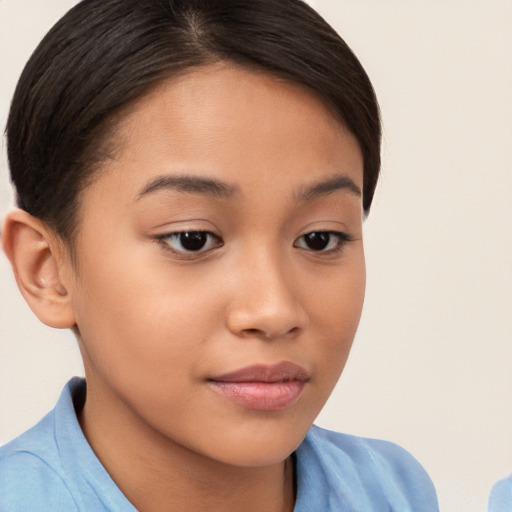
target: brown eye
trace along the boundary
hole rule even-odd
[[[205,252],[221,245],[220,237],[208,231],[185,231],[183,232],[172,233],[157,237],[168,246],[172,250],[181,253],[192,253]]]
[[[208,240],[208,234],[204,232],[186,232],[178,234],[179,242],[184,249],[188,251],[198,251],[204,248]]]
[[[330,231],[317,231],[315,232],[311,232],[301,236],[297,240],[294,245],[300,248],[316,252],[329,252],[339,250],[341,250],[346,243],[350,241],[350,237],[346,233]]]
[[[319,251],[325,250],[328,246],[330,242],[331,238],[331,234],[327,232],[312,232],[304,236],[304,242],[310,250]]]

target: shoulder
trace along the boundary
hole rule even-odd
[[[30,511],[45,512],[110,511],[115,510],[136,511],[112,480],[93,452],[81,430],[76,413],[81,407],[85,399],[86,385],[83,379],[73,378],[66,385],[54,409],[32,428],[0,449],[0,512],[21,512]]]
[[[391,506],[404,511],[425,512],[433,512],[438,510],[437,496],[432,482],[423,467],[409,452],[391,442],[342,434],[326,430],[313,426],[297,453],[298,460],[302,457],[302,469],[306,465],[313,468],[331,481],[331,485],[339,489],[345,487],[341,492],[346,496],[359,496],[357,500],[368,500],[368,510],[378,510],[377,506]]]
[[[54,511],[65,510],[71,512],[78,509],[65,483],[64,474],[59,459],[58,450],[52,432],[52,417],[50,413],[34,427],[6,445],[0,448],[0,512],[14,512],[25,510]]]

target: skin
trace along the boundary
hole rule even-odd
[[[225,64],[216,64],[163,83],[137,103],[118,128],[119,152],[102,166],[95,181],[81,195],[79,235],[75,247],[77,258],[75,266],[62,243],[41,222],[18,210],[10,214],[5,225],[4,249],[12,262],[20,288],[34,311],[47,325],[76,328],[87,377],[87,399],[79,420],[89,443],[116,483],[139,511],[292,511],[295,497],[291,453],[297,448],[329,396],[345,365],[361,314],[365,282],[361,194],[364,164],[356,139],[315,96],[300,86]],[[252,410],[213,391],[208,379],[255,364],[272,365],[286,361],[301,366],[309,376],[298,399],[280,410]],[[185,230],[212,232],[205,251],[184,253],[176,239],[162,236]],[[177,187],[175,176],[220,180],[231,193],[214,194]],[[321,231],[346,233],[347,242],[328,234],[329,250],[314,251],[305,243],[304,234]],[[329,181],[323,192],[314,186]]]

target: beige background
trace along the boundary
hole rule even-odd
[[[453,512],[484,511],[491,484],[512,470],[512,0],[434,0],[427,2],[408,0],[318,0],[311,2],[333,24],[360,57],[372,79],[381,102],[385,129],[383,178],[365,232],[368,264],[368,288],[364,315],[353,352],[340,383],[317,423],[341,431],[392,440],[410,450],[425,466],[437,486],[442,511]],[[4,256],[0,260],[0,444],[26,429],[51,408],[69,376],[83,372],[75,343],[70,333],[54,331],[39,324],[21,300]],[[0,124],[4,127],[10,97],[21,68],[43,34],[74,0],[0,0]],[[7,212],[11,199],[2,140],[0,167],[0,214]]]

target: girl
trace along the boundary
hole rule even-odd
[[[435,491],[423,469],[407,452],[389,443],[328,432],[312,425],[343,370],[361,315],[365,283],[362,220],[370,208],[380,168],[380,126],[377,102],[368,77],[347,45],[312,9],[299,0],[84,0],[59,21],[39,46],[23,72],[14,97],[7,126],[9,163],[19,206],[4,222],[3,243],[23,296],[40,320],[53,327],[72,329],[77,337],[87,378],[71,380],[54,410],[32,429],[0,450],[0,510],[280,511],[437,511]]]

